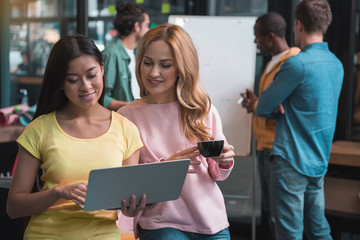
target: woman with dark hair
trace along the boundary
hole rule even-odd
[[[116,211],[105,210],[85,212],[75,203],[84,203],[87,187],[87,181],[90,170],[100,168],[116,167],[138,163],[139,153],[142,143],[136,126],[125,118],[118,114],[109,110],[102,106],[104,94],[103,63],[101,54],[92,40],[84,36],[70,36],[62,39],[55,44],[50,54],[46,68],[39,100],[37,110],[33,120],[17,140],[19,146],[18,161],[9,193],[7,207],[7,213],[12,218],[32,216],[25,232],[24,239],[120,239],[119,231],[116,225],[117,215]],[[45,172],[41,178],[44,183],[41,192],[31,192],[39,167]],[[124,210],[124,214],[132,215],[145,207],[146,199],[144,196],[140,204]]]
[[[140,89],[141,99],[119,109],[118,112],[136,124],[139,130],[144,146],[140,151],[140,162],[144,163],[175,160],[180,159],[191,159],[191,165],[183,186],[179,199],[173,201],[159,202],[152,210],[145,210],[135,218],[134,226],[135,233],[142,239],[171,240],[204,239],[230,239],[228,227],[229,225],[223,196],[216,182],[224,180],[228,177],[233,167],[234,148],[225,141],[224,147],[220,156],[215,158],[207,158],[200,155],[196,142],[217,139],[225,140],[220,117],[216,109],[211,103],[210,98],[200,85],[199,74],[199,61],[196,49],[190,37],[181,27],[170,24],[164,24],[149,30],[140,41],[137,58],[136,74]]]

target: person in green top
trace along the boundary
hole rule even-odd
[[[144,8],[140,5],[132,2],[120,3],[116,6],[117,14],[116,18],[113,23],[118,33],[118,37],[108,44],[102,54],[103,55],[106,84],[105,91],[104,106],[111,110],[117,110],[121,107],[132,101],[136,98],[140,98],[140,91],[136,80],[135,69],[135,50],[141,38],[149,29],[150,23],[150,19]]]

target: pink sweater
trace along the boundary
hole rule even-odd
[[[216,161],[210,158],[206,158],[200,156],[195,159],[201,161],[201,165],[189,167],[196,169],[198,173],[192,174],[187,174],[180,197],[175,201],[161,202],[153,209],[146,211],[134,219],[134,232],[137,237],[137,232],[136,225],[138,224],[144,229],[152,230],[167,227],[177,228],[183,231],[193,232],[203,234],[214,234],[228,227],[229,225],[227,218],[223,195],[215,181],[225,180],[229,175],[232,169],[221,169]],[[184,137],[180,123],[179,110],[179,106],[178,102],[174,102],[165,104],[148,104],[141,101],[136,101],[118,110],[119,113],[126,117],[138,127],[144,146],[141,150],[140,157],[140,163],[147,163],[154,162],[169,158],[174,152],[196,145]],[[225,139],[222,130],[221,120],[217,111],[214,106],[212,106],[207,119],[206,124],[214,139]]]

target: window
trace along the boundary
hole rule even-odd
[[[89,16],[88,32],[89,36],[93,39],[100,50],[102,51],[105,47],[113,38],[117,36],[116,30],[114,29],[113,22],[115,18],[116,14],[116,4],[121,3],[130,2],[126,0],[105,0],[101,1],[95,0],[88,0],[88,18]],[[152,27],[160,24],[167,23],[169,14],[178,15],[182,15],[186,14],[185,10],[185,6],[186,2],[190,2],[192,1],[178,0],[153,0],[149,1],[143,0],[138,0],[136,1],[132,1],[142,5],[150,16],[151,24]]]
[[[217,14],[215,15],[233,16],[250,15],[260,15],[266,12],[267,12],[267,8],[268,6],[267,1],[261,0],[220,0],[218,1],[217,2]]]
[[[10,81],[10,85],[2,83],[1,94],[1,99],[7,99],[0,104],[14,105],[19,103],[21,97],[19,93],[20,89],[24,88],[28,89],[30,105],[36,104],[48,56],[54,43],[63,36],[76,34],[80,28],[85,28],[86,32],[95,42],[101,52],[105,47],[117,34],[112,23],[116,14],[116,3],[125,2],[130,0],[8,0],[10,5],[9,44],[9,62],[10,80],[2,79],[2,81]],[[151,21],[151,27],[168,22],[169,15],[224,15],[228,16],[251,15],[259,15],[267,11],[267,0],[209,0],[205,1],[185,0],[132,0],[143,6],[149,14]],[[79,13],[84,14],[84,19],[79,18]]]
[[[48,57],[52,47],[62,36],[76,33],[76,1],[66,0],[28,0],[24,1],[16,0],[10,0],[10,18],[9,33],[10,41],[9,64],[11,77],[10,92],[10,105],[14,105],[20,103],[20,89],[24,88],[28,90],[29,98],[29,104],[34,106],[38,97],[42,80]]]

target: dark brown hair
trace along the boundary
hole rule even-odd
[[[36,111],[34,117],[34,119],[40,115],[49,113],[53,111],[58,110],[65,106],[68,100],[62,88],[63,86],[70,61],[83,55],[88,55],[95,59],[100,64],[98,65],[103,66],[103,61],[101,53],[97,47],[91,39],[82,35],[78,35],[74,36],[68,36],[63,38],[56,43],[51,50],[45,71],[42,85]],[[100,98],[98,101],[102,106],[105,93],[105,83],[103,78],[103,90]]]
[[[279,14],[274,12],[268,12],[268,13],[261,15],[256,21],[256,23],[261,23],[257,26],[259,26],[259,30],[261,35],[265,36],[271,33],[271,32],[275,34],[277,36],[281,38],[285,38],[286,30],[286,22],[284,18]]]
[[[297,5],[295,13],[296,20],[299,20],[304,26],[306,33],[320,33],[325,34],[329,25],[331,24],[332,20],[332,15],[331,10],[329,5],[326,1],[322,0],[303,0]]]
[[[129,2],[125,3],[120,3],[116,5],[117,14],[115,19],[113,23],[120,37],[123,36],[128,36],[133,31],[134,25],[138,21],[140,25],[145,21],[145,17],[144,15],[146,12],[144,8],[140,5],[132,2]]]

